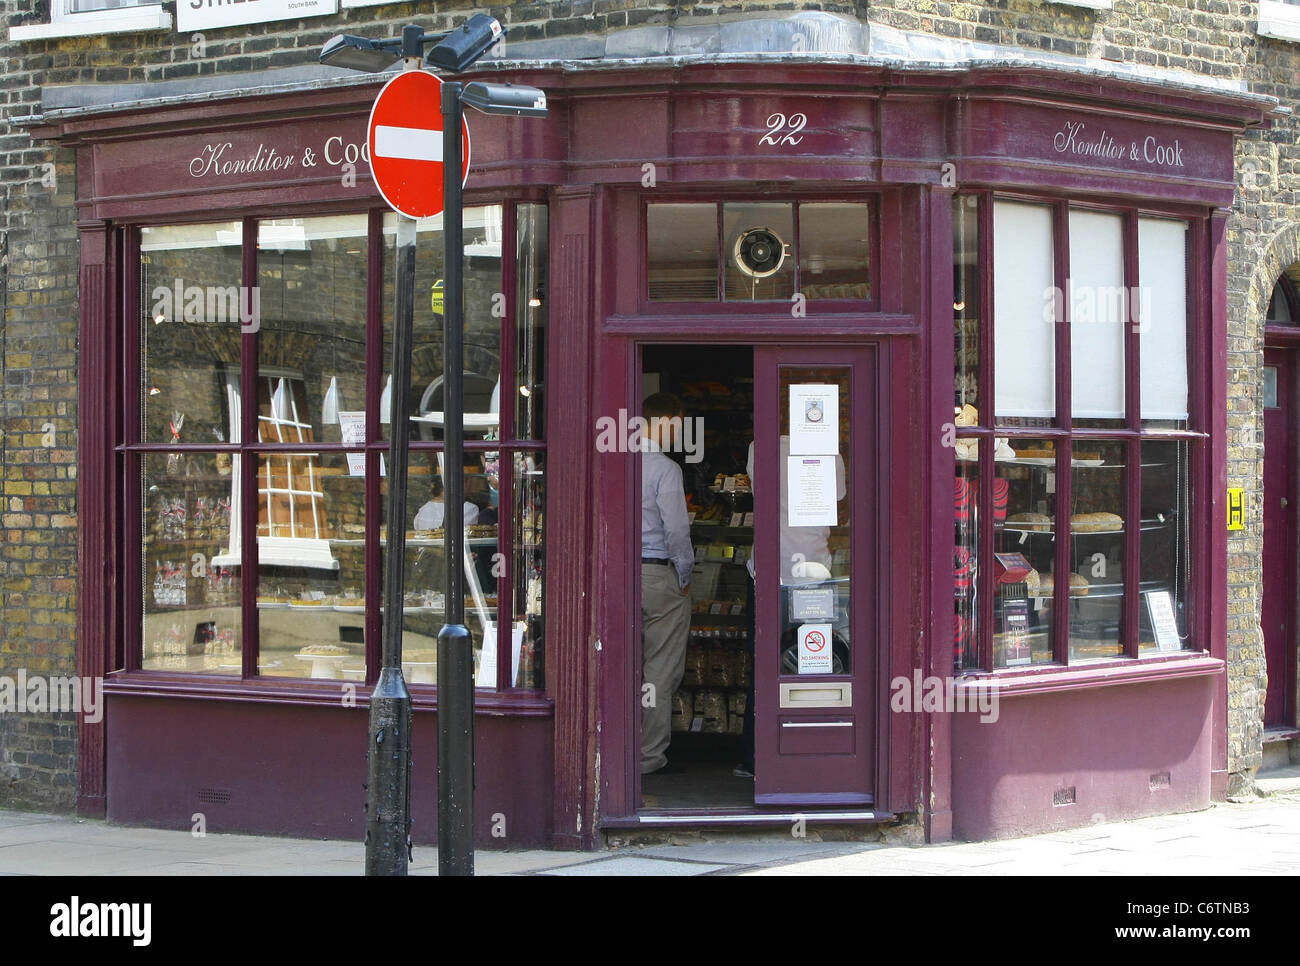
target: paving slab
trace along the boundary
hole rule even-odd
[[[604,859],[542,871],[537,875],[570,876],[693,876],[724,870],[727,866],[720,864],[677,861],[630,855]]]

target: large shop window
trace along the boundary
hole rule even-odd
[[[1036,203],[971,194],[954,198],[955,506],[954,660],[957,671],[1132,658],[1193,648],[1191,547],[1193,500],[1188,467],[1201,456],[1204,437],[1189,418],[1189,371],[1194,371],[1189,338],[1187,221],[1062,203]]]
[[[126,447],[141,569],[132,668],[193,674],[367,681],[376,678],[388,483],[385,457],[391,425],[391,353],[396,217],[377,213],[140,228],[139,406]],[[466,500],[466,615],[474,640],[477,686],[485,688],[542,688],[544,659],[542,592],[544,563],[547,210],[539,204],[473,206],[465,211],[466,400],[464,477]],[[404,666],[412,685],[436,682],[436,641],[446,607],[442,490],[444,481],[442,389],[443,236],[441,218],[418,223],[412,443],[408,491]]]

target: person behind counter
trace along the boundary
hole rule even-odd
[[[420,507],[415,516],[414,530],[435,530],[443,527],[445,516],[445,509],[443,499],[443,487],[441,476],[435,474],[430,480],[430,499]],[[467,501],[464,504],[464,525],[467,527],[476,523],[478,519],[479,509],[474,503]]]
[[[683,772],[682,766],[669,763],[666,753],[670,743],[672,699],[684,675],[691,614],[690,584],[694,561],[681,467],[662,452],[674,446],[674,430],[680,434],[684,410],[681,400],[669,393],[656,393],[644,400],[642,414],[649,425],[648,436],[642,449],[642,658],[643,682],[653,686],[648,708],[642,701],[641,774]]]

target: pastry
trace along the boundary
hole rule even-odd
[[[1073,530],[1081,532],[1111,531],[1122,530],[1123,526],[1123,519],[1118,514],[1103,512],[1096,512],[1071,515],[1071,526]]]
[[[1044,514],[1029,512],[1023,512],[1009,515],[1006,522],[1009,529],[1014,529],[1047,532],[1051,531],[1053,523],[1052,516]]]
[[[1031,596],[1050,597],[1054,595],[1054,577],[1051,573],[1039,576],[1037,583],[1037,590],[1035,591],[1031,583],[1029,592]],[[1089,592],[1089,582],[1082,575],[1071,573],[1069,582],[1070,586],[1070,596],[1087,596]]]
[[[321,643],[309,645],[303,648],[301,653],[308,655],[340,656],[348,654],[347,649],[339,645]]]

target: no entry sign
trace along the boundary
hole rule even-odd
[[[423,70],[408,70],[397,74],[380,90],[371,112],[368,133],[371,172],[383,198],[394,210],[411,218],[433,217],[443,211],[443,120],[441,112],[441,79]],[[462,125],[462,185],[467,177],[470,160],[470,144],[468,123]]]

